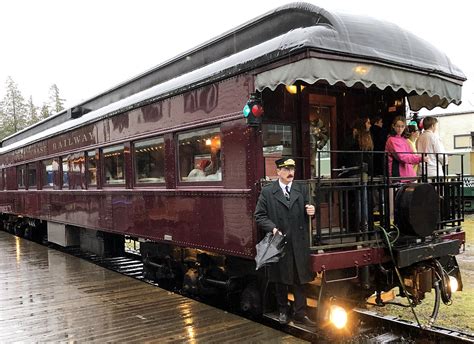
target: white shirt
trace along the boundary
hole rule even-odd
[[[443,174],[441,165],[448,163],[446,155],[440,154],[436,158],[436,154],[429,154],[432,153],[445,153],[444,147],[439,136],[428,129],[423,132],[419,137],[416,144],[418,153],[426,153],[428,158],[427,165],[428,168],[427,173],[429,176],[433,176],[438,173],[441,177]],[[438,160],[438,167],[437,165]]]
[[[287,185],[283,184],[279,179],[279,185],[282,190],[283,194],[286,196],[287,194],[286,187],[288,187],[288,192],[292,192],[291,191],[292,182],[291,182]]]
[[[438,135],[437,135],[430,130],[425,130],[419,137],[417,140],[417,149],[419,153],[445,153],[444,147]],[[429,165],[436,165],[436,154],[428,154],[429,161],[428,162]],[[443,155],[439,154],[438,157],[439,162],[442,163]]]

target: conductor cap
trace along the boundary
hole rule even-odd
[[[283,158],[276,160],[275,163],[277,167],[277,168],[290,167],[295,167],[295,162],[293,159],[289,158]]]

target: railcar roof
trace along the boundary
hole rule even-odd
[[[2,142],[0,153],[12,150],[56,134],[97,120],[105,116],[110,116],[198,86],[260,67],[282,58],[308,49],[336,57],[348,57],[423,74],[433,78],[441,79],[458,87],[460,96],[460,86],[466,78],[460,69],[451,63],[448,57],[431,44],[393,24],[365,16],[331,12],[307,3],[294,3],[280,7],[244,24],[194,48],[96,96],[74,107],[40,123],[13,135]],[[71,119],[71,112],[84,110],[92,111],[75,119]],[[421,89],[406,89],[407,93],[414,91],[420,95],[427,90]],[[447,102],[460,102],[456,97]]]

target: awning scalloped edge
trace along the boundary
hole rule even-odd
[[[451,103],[461,104],[461,84],[450,81],[434,75],[423,74],[413,71],[391,68],[382,65],[364,64],[354,62],[309,58],[260,73],[256,77],[255,85],[257,90],[262,91],[267,87],[274,91],[279,84],[290,85],[298,81],[303,81],[309,84],[313,84],[321,80],[325,80],[331,85],[341,82],[350,88],[359,82],[367,88],[374,86],[382,90],[389,87],[395,91],[402,89],[409,94],[413,92],[417,94],[408,96],[411,110],[417,111],[423,107],[430,110],[438,106],[445,108]]]

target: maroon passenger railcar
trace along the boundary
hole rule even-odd
[[[451,298],[450,278],[463,286],[455,258],[464,242],[461,190],[462,169],[429,178],[423,174],[411,183],[369,173],[361,163],[359,173],[350,177],[338,176],[344,156],[344,138],[351,134],[350,122],[359,117],[381,115],[387,127],[396,115],[407,116],[407,105],[413,110],[459,103],[464,75],[435,47],[396,26],[370,18],[333,13],[309,4],[290,4],[263,15],[106,92],[3,140],[0,152],[0,206],[4,228],[29,237],[47,236],[48,241],[64,246],[79,245],[82,249],[105,255],[122,254],[125,235],[139,240],[147,278],[178,283],[190,294],[226,293],[240,296],[242,309],[257,312],[271,312],[271,286],[267,285],[264,274],[254,270],[255,245],[261,237],[252,217],[261,185],[275,176],[273,161],[283,156],[297,157],[297,178],[309,185],[317,213],[312,224],[312,265],[316,278],[309,288],[315,310],[311,315],[321,324],[330,319],[335,306],[347,308],[364,305],[370,295],[376,293],[376,302],[383,306],[382,293],[398,286],[407,294],[412,304],[418,304],[432,287],[445,300]],[[264,116],[244,118],[242,110],[250,99],[264,106]],[[399,232],[398,240],[387,234],[395,227]],[[419,208],[420,195],[427,195],[428,201]]]

